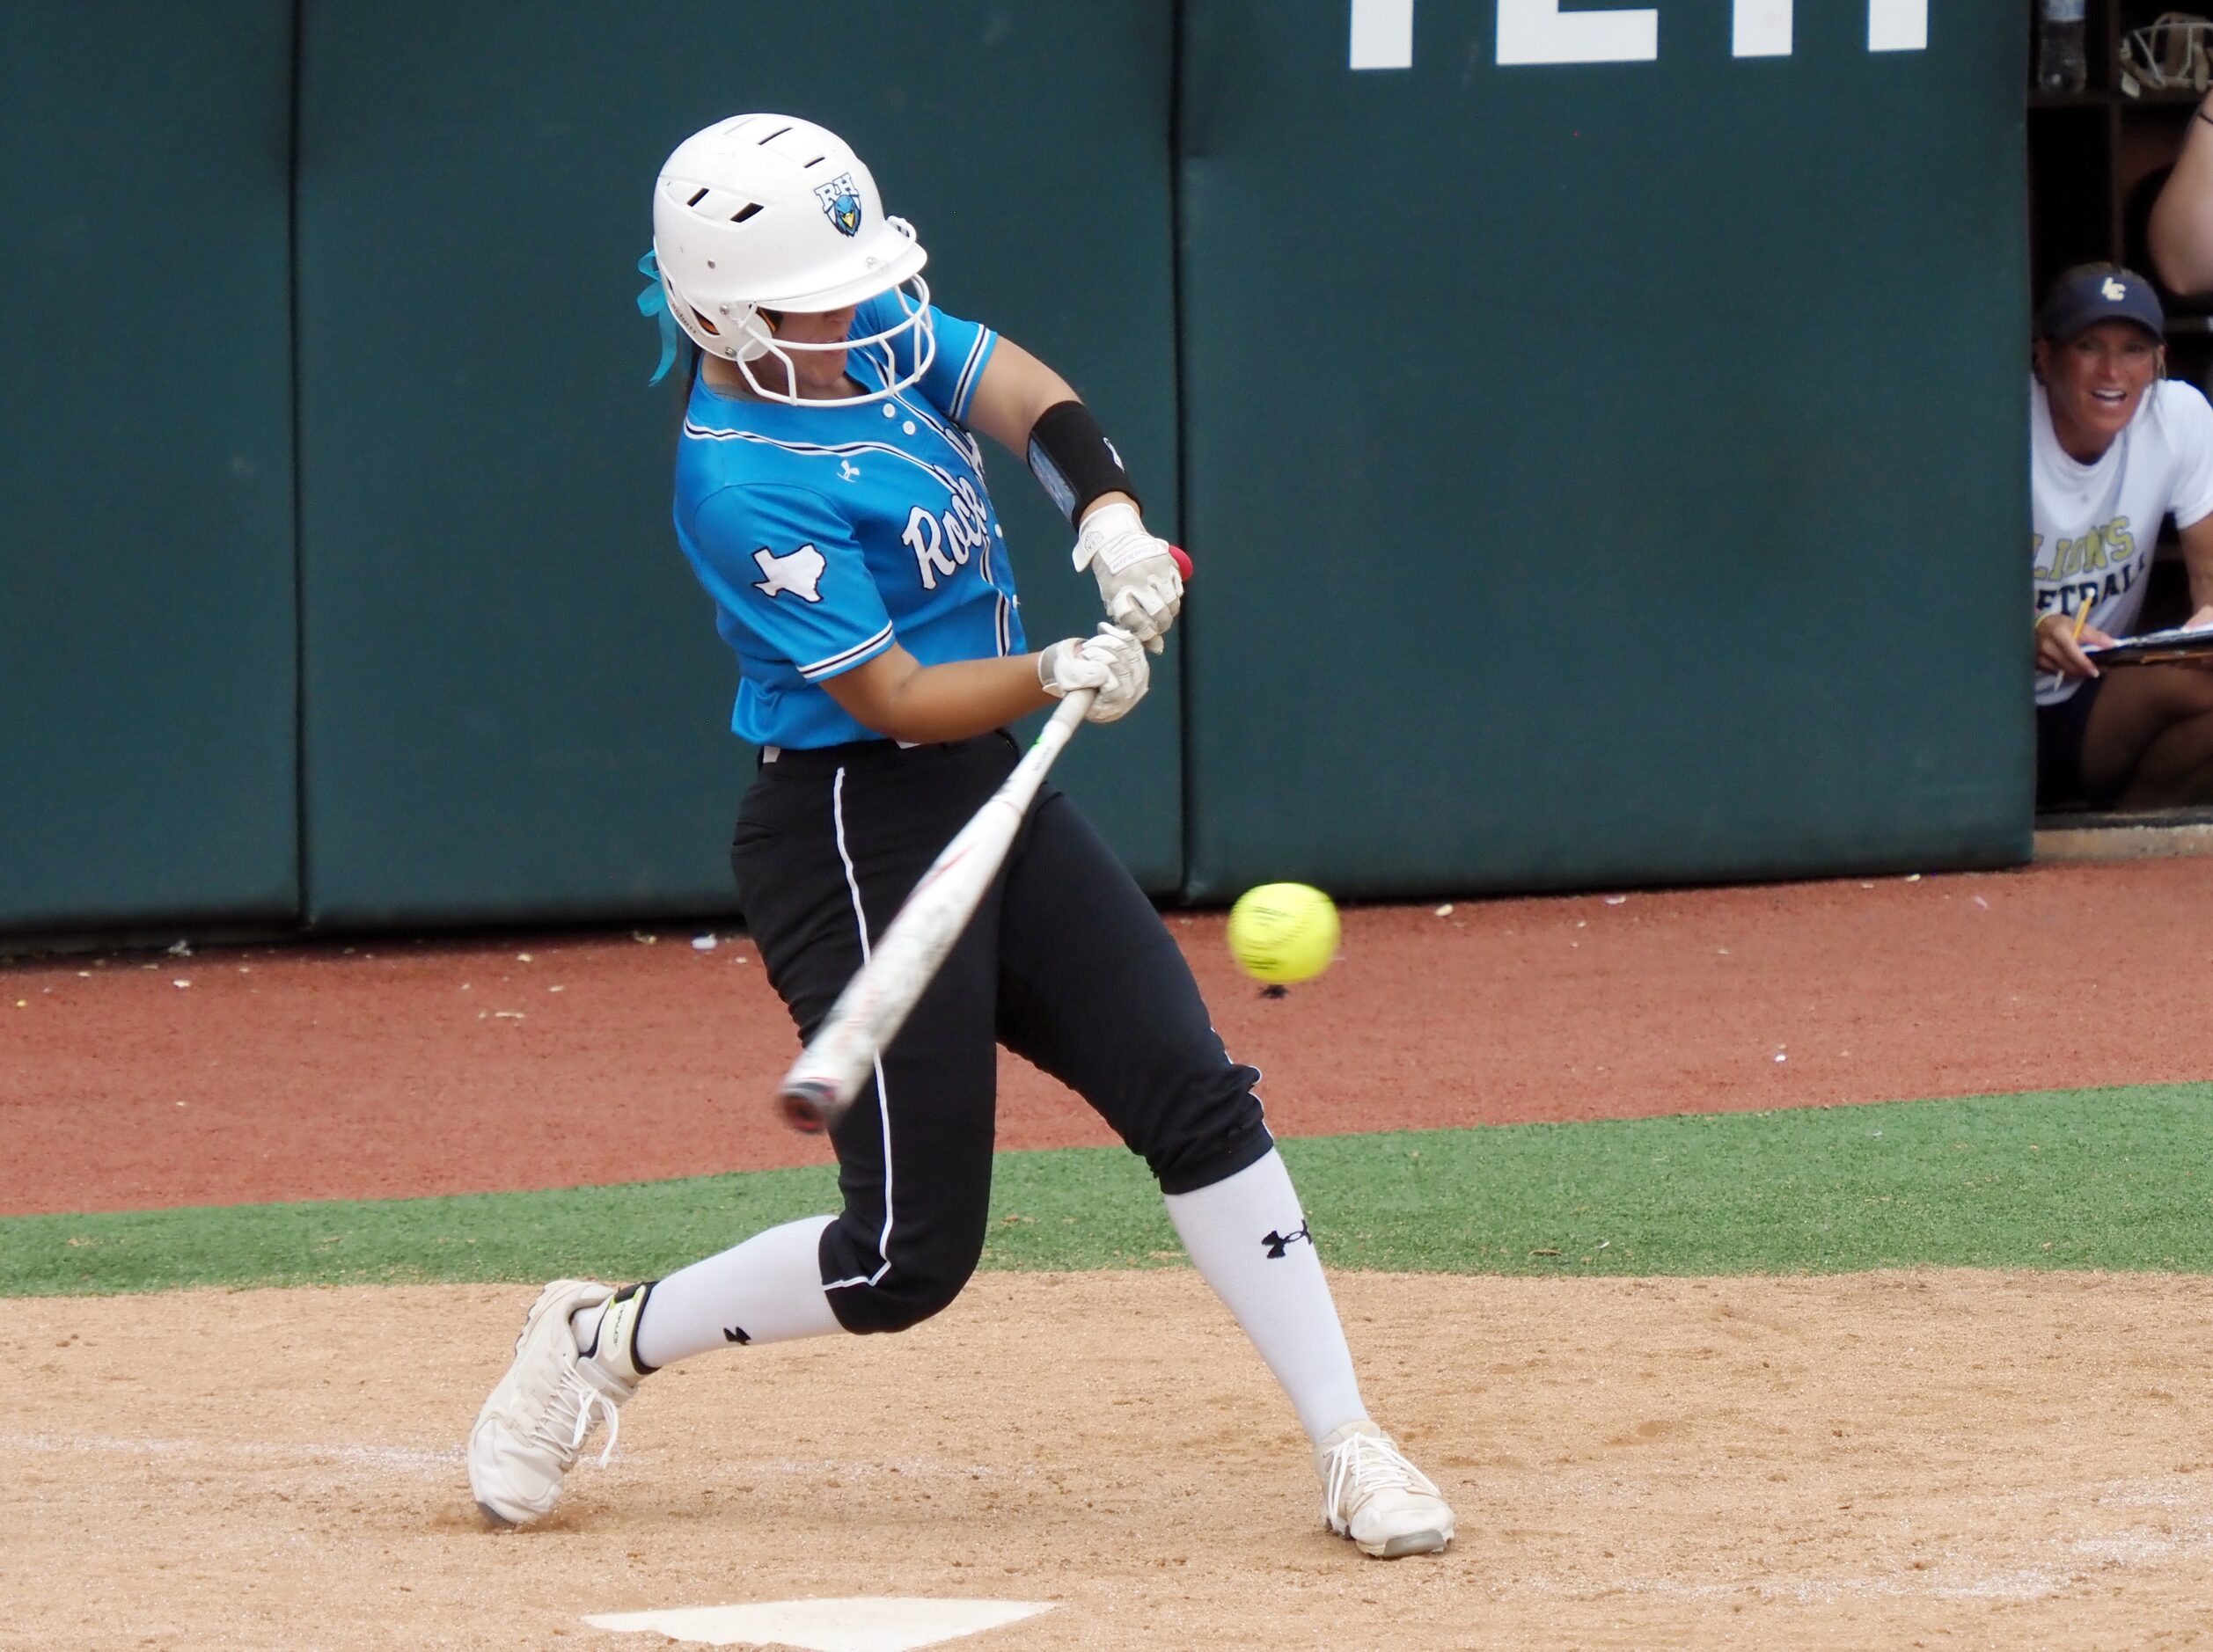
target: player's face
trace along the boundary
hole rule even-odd
[[[2127,320],[2102,322],[2064,343],[2041,342],[2037,348],[2038,363],[2045,381],[2055,428],[2063,447],[2081,458],[2101,454],[2129,423],[2161,367],[2164,346],[2142,327]]]
[[[797,382],[794,393],[802,398],[838,398],[851,393],[846,376],[846,352],[841,349],[827,350],[804,349],[789,352]],[[839,343],[848,336],[857,311],[854,305],[833,311],[813,313],[784,312],[775,321],[775,334],[780,341],[802,345]],[[755,371],[775,370],[773,358]]]

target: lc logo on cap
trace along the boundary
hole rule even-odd
[[[2156,340],[2163,335],[2165,325],[2163,308],[2151,282],[2135,272],[2110,266],[2075,268],[2055,282],[2038,315],[2037,337],[2065,344],[2096,325],[2125,320],[2140,327]]]

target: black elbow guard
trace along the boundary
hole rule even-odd
[[[1119,455],[1088,408],[1078,399],[1058,403],[1038,417],[1030,434],[1027,454],[1028,466],[1073,527],[1088,505],[1105,493],[1118,492],[1137,494]]]

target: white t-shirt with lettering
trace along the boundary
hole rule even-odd
[[[2054,432],[2046,391],[2041,384],[2032,384],[2033,574],[2036,611],[2077,615],[2086,602],[2090,607],[2089,624],[2118,639],[2132,634],[2140,616],[2163,516],[2173,514],[2180,528],[2188,528],[2213,513],[2213,407],[2194,385],[2165,379],[2154,382],[2129,424],[2096,462],[2085,465],[2064,452]],[[2038,676],[2037,705],[2058,704],[2072,696],[2080,683],[2050,676]]]

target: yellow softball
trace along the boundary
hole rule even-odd
[[[1275,985],[1294,984],[1312,979],[1327,969],[1336,954],[1340,935],[1339,915],[1328,895],[1309,885],[1285,882],[1258,886],[1243,894],[1232,907],[1227,925],[1227,945],[1239,965],[1256,979]]]

